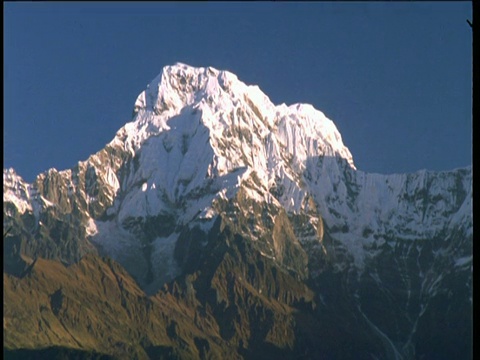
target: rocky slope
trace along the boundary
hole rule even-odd
[[[414,359],[469,358],[471,341],[472,257],[471,168],[438,173],[422,171],[413,174],[391,175],[369,174],[356,170],[350,153],[332,121],[310,105],[274,106],[258,87],[245,85],[229,72],[177,64],[166,68],[136,100],[132,122],[126,124],[106,147],[72,169],[42,173],[29,185],[11,169],[4,170],[4,230],[6,308],[4,312],[5,345],[11,350],[54,346],[128,358],[224,358],[226,353],[241,358],[359,358]],[[90,308],[92,316],[70,321],[83,305]],[[54,299],[70,299],[70,304],[59,313]],[[88,272],[88,286],[80,291],[86,265],[96,269]],[[20,320],[28,317],[37,323],[35,328]],[[124,280],[106,285],[107,277]],[[30,301],[19,307],[25,296]],[[118,295],[106,296],[111,289]]]

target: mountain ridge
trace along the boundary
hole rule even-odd
[[[300,104],[274,106],[258,87],[245,85],[233,74],[211,68],[197,68],[177,64],[165,68],[138,97],[134,106],[133,120],[121,128],[107,146],[69,170],[59,171],[52,169],[38,176],[32,184],[27,184],[11,169],[4,169],[4,227],[12,229],[4,241],[7,276],[23,276],[34,259],[43,258],[74,265],[86,256],[108,256],[121,265],[147,296],[164,293],[164,288],[190,277],[194,292],[186,285],[185,296],[213,308],[212,317],[221,327],[221,316],[234,311],[236,328],[222,331],[220,335],[240,355],[246,350],[251,357],[261,348],[246,334],[258,316],[244,312],[240,305],[254,292],[264,308],[275,313],[280,310],[260,293],[269,278],[277,293],[269,291],[267,297],[282,295],[280,303],[335,326],[322,312],[328,309],[358,330],[367,331],[370,351],[388,354],[387,358],[412,358],[412,352],[425,352],[416,336],[423,336],[430,303],[447,301],[454,286],[466,315],[471,304],[472,169],[465,168],[444,172],[419,171],[411,174],[369,174],[356,169],[352,158],[333,122],[310,105]],[[315,337],[312,333],[292,325],[286,331],[302,332],[289,346],[296,351],[308,349],[322,355],[329,353],[332,342],[318,348],[299,339]],[[315,306],[304,308],[304,303],[290,303],[288,299],[303,296],[303,285],[311,289]],[[364,300],[370,296],[374,297],[382,310],[382,316]],[[455,285],[451,277],[465,279],[462,285]],[[385,322],[386,313],[393,320]]]

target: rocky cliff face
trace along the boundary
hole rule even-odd
[[[393,175],[368,174],[357,170],[333,123],[311,105],[274,106],[257,87],[245,85],[229,72],[178,64],[166,68],[136,100],[133,121],[125,125],[106,147],[69,171],[51,170],[38,176],[34,184],[27,184],[11,169],[4,170],[4,230],[6,310],[4,314],[5,343],[9,349],[56,347],[82,350],[87,357],[93,351],[117,357],[164,358],[221,358],[228,354],[242,358],[402,358],[469,358],[471,341],[472,257],[471,168],[438,173],[422,171],[413,174]],[[29,290],[44,308],[44,313],[31,304],[19,308],[18,304]],[[66,321],[81,308],[89,305],[93,320]],[[95,267],[87,288],[79,292],[85,271],[81,264]],[[58,325],[36,329],[39,335],[30,337],[32,329],[55,318]],[[28,316],[39,323],[32,328],[17,319]],[[111,276],[113,286],[105,284],[107,272],[122,272]],[[132,330],[111,332],[123,322]],[[94,304],[87,305],[89,296],[105,297]],[[119,294],[109,301],[108,286]],[[58,270],[52,273],[41,270],[51,267]],[[48,278],[49,286],[39,283]]]

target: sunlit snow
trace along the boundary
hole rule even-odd
[[[232,73],[211,68],[196,68],[180,63],[165,68],[138,97],[134,104],[135,117],[117,132],[116,136],[107,146],[130,155],[133,160],[129,169],[115,170],[110,166],[103,167],[100,157],[93,155],[88,161],[102,178],[112,205],[106,210],[109,220],[90,219],[86,225],[87,234],[108,253],[131,266],[144,256],[138,238],[123,226],[130,218],[145,218],[161,214],[171,214],[178,225],[198,226],[207,232],[217,215],[212,203],[221,199],[231,199],[241,189],[253,201],[281,206],[289,213],[302,213],[307,197],[312,196],[324,222],[336,239],[342,242],[352,256],[357,267],[361,268],[373,243],[381,245],[393,236],[414,240],[427,238],[449,227],[468,227],[471,222],[471,168],[462,177],[462,186],[467,192],[460,204],[450,190],[458,185],[458,172],[431,173],[423,170],[413,174],[368,174],[356,169],[352,157],[334,123],[310,104],[274,105],[257,86],[246,85]],[[30,195],[31,187],[11,170],[4,170],[4,202],[10,202],[22,213],[32,211],[37,215],[42,208],[54,205],[43,197],[40,201]],[[169,279],[176,273],[175,264],[169,262],[178,233],[173,233],[165,237],[153,239],[155,269],[163,273],[162,279]],[[147,264],[141,264],[134,271],[141,278],[147,270]],[[469,259],[461,258],[455,263],[461,267]],[[93,203],[100,199],[86,195],[87,201]],[[450,223],[444,224],[445,214],[450,214]],[[75,188],[73,184],[68,196],[73,196]],[[426,204],[426,198],[435,200]]]

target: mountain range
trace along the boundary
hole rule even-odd
[[[274,105],[258,87],[246,85],[230,72],[178,64],[167,66],[136,99],[131,119],[104,148],[69,170],[50,169],[28,184],[12,169],[4,169],[4,345],[6,358],[156,359],[469,359],[472,355],[472,167],[434,173],[424,170],[409,174],[372,174],[358,170],[333,121],[309,104]]]

